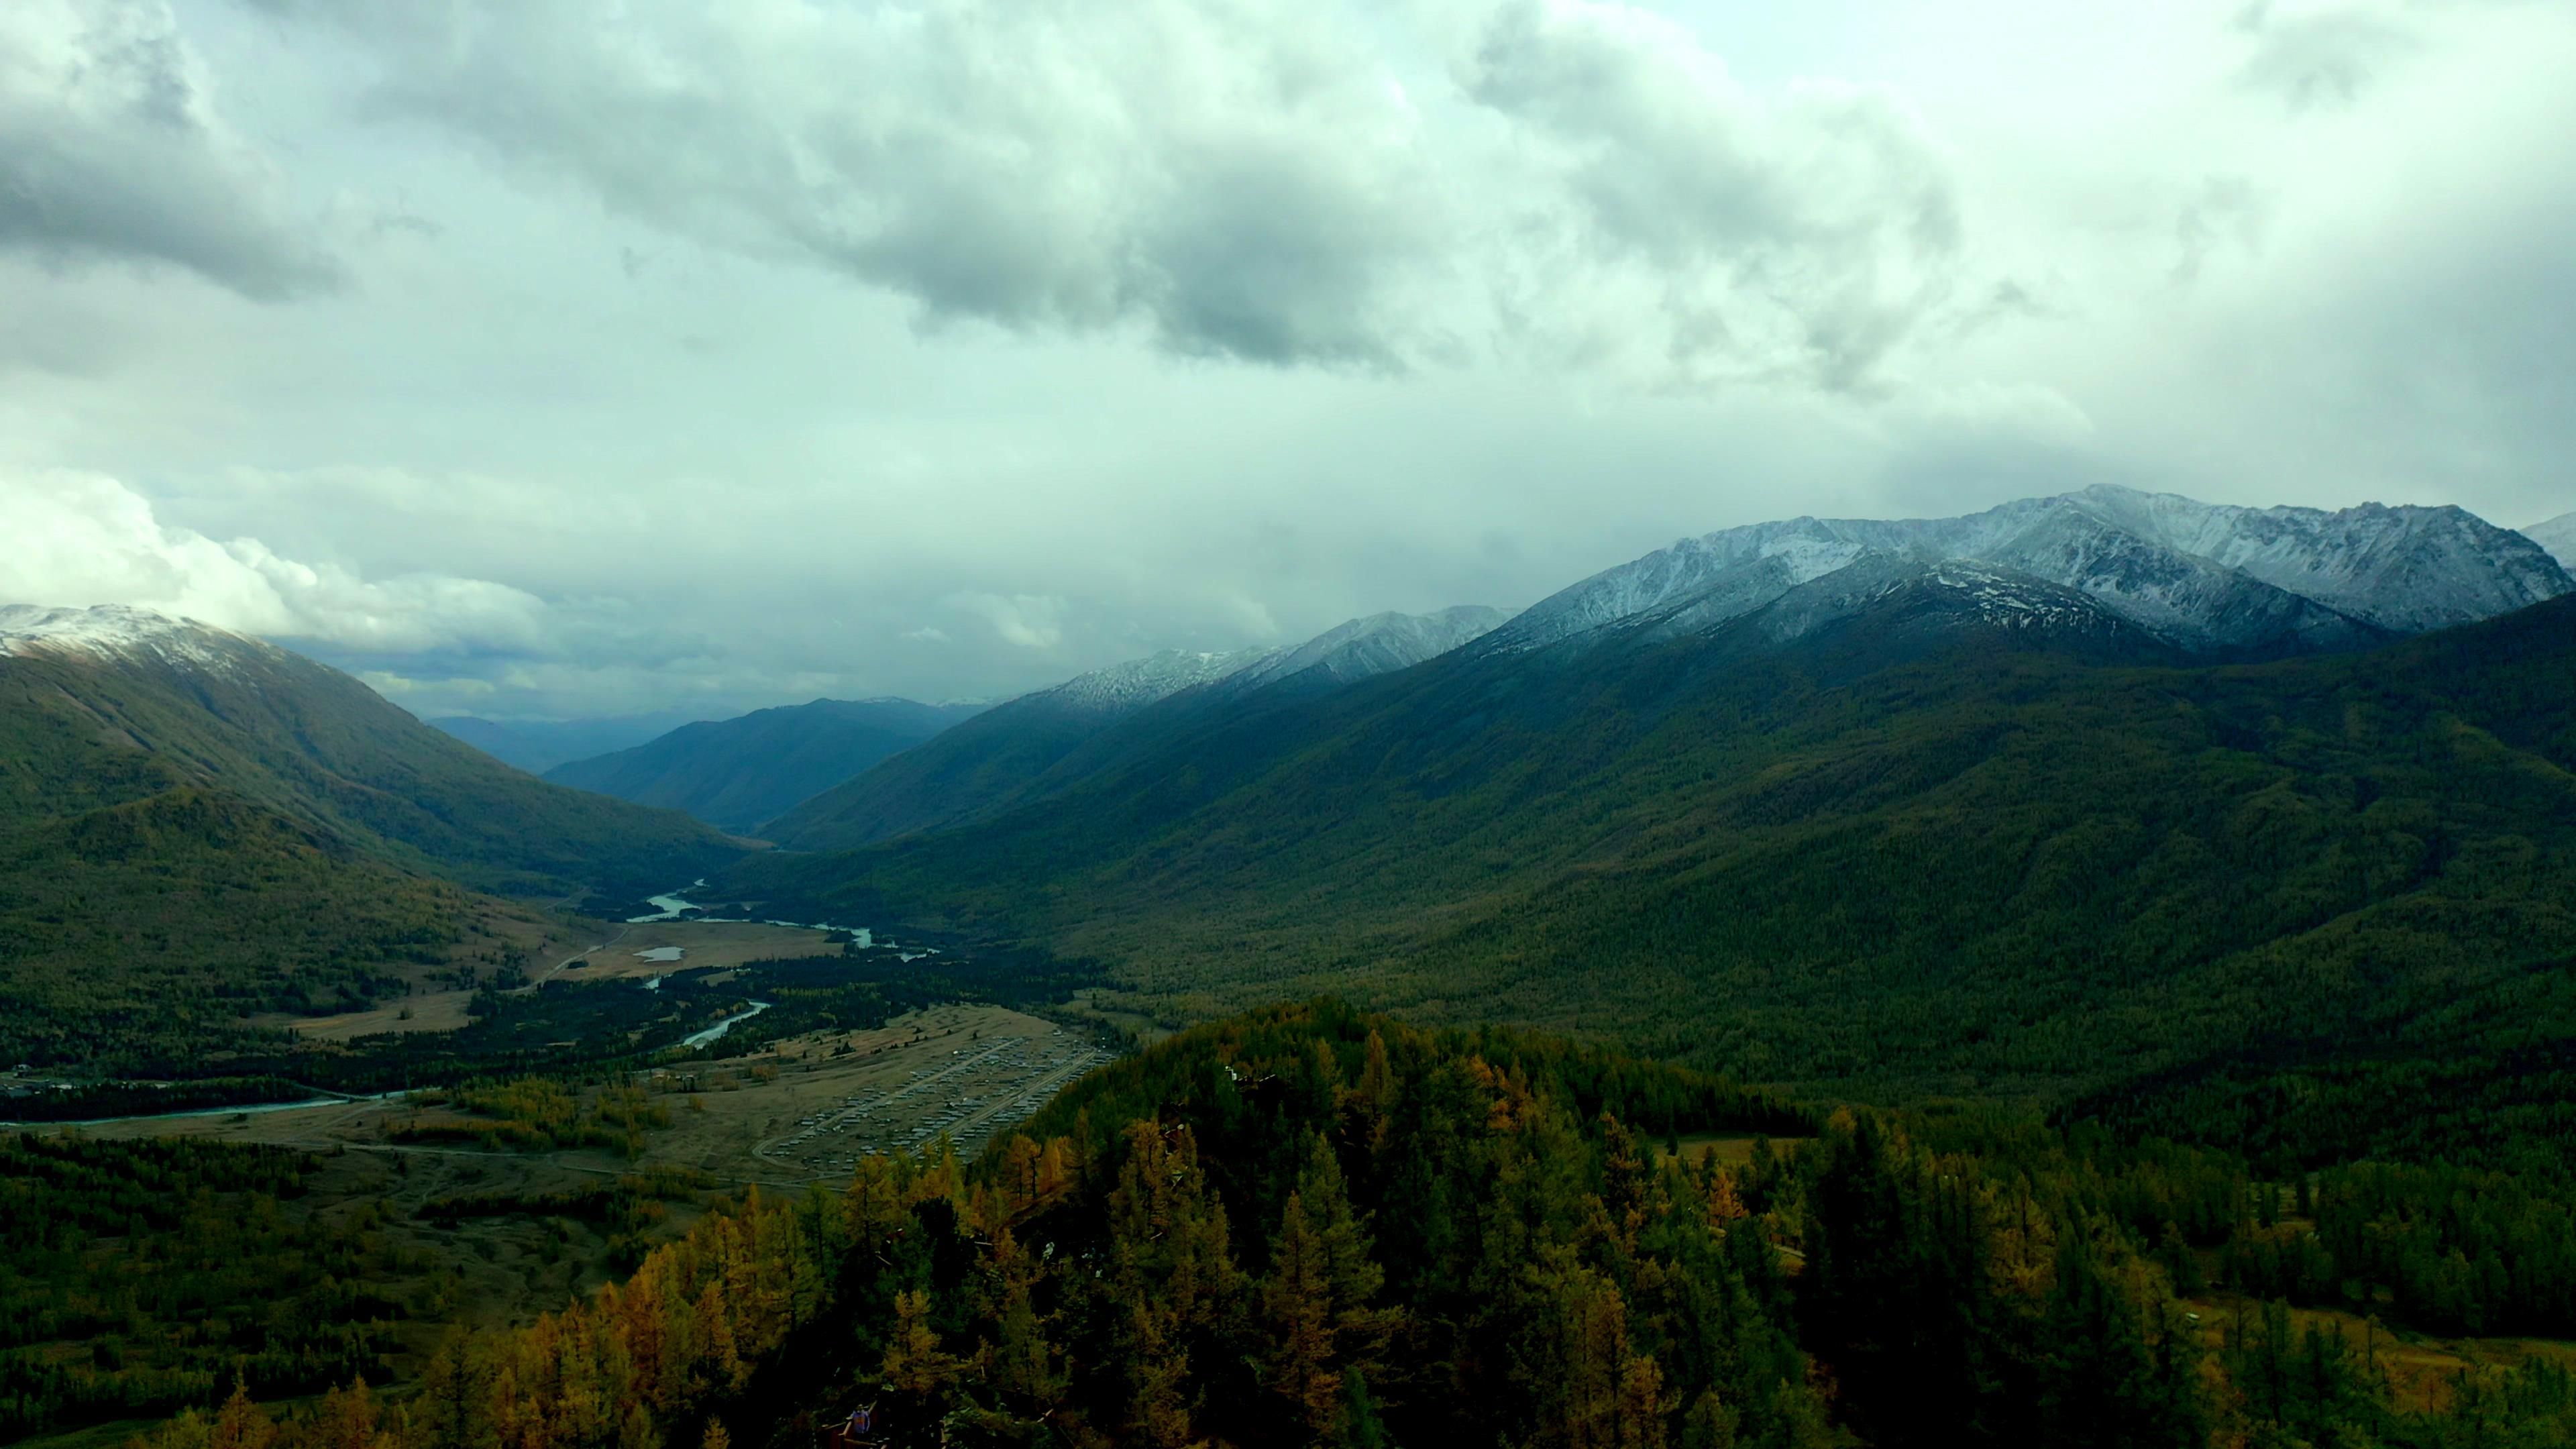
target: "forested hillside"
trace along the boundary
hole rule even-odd
[[[1107,964],[1147,1007],[1175,1020],[1290,992],[1333,988],[1435,1019],[1498,1019],[1597,1030],[1643,1051],[1764,1080],[1885,1096],[1955,1093],[2089,1104],[2170,1130],[2314,1155],[2486,1143],[2562,1155],[2576,1084],[2553,1045],[2576,1028],[2566,974],[2576,936],[2576,605],[2566,601],[2359,655],[2202,670],[2122,664],[2116,636],[1926,625],[1920,598],[1898,619],[1872,610],[1781,645],[1753,618],[1720,627],[1443,660],[1176,743],[1138,768],[982,826],[845,854],[751,862],[733,878],[745,893],[1006,935]]]
[[[120,804],[184,784],[214,788],[346,838],[356,847],[410,865],[431,866],[477,888],[530,893],[604,879],[671,880],[740,852],[711,830],[684,817],[541,783],[418,721],[349,676],[269,645],[207,631],[212,661],[174,665],[65,650],[0,654],[0,825],[66,817],[84,806]]]
[[[818,700],[802,705],[760,710],[731,720],[690,723],[636,747],[558,765],[544,773],[548,781],[653,806],[682,810],[723,828],[749,833],[808,798],[934,736],[978,711],[972,706],[934,706],[896,698],[860,701]]]
[[[1714,1078],[1510,1033],[1427,1033],[1319,1002],[1263,1011],[1187,1033],[1090,1078],[968,1168],[947,1152],[868,1159],[845,1188],[786,1201],[755,1196],[644,1260],[629,1280],[512,1335],[456,1336],[411,1393],[379,1399],[357,1383],[277,1422],[246,1395],[153,1435],[149,1449],[804,1446],[835,1425],[883,1444],[1747,1446],[2384,1444],[2414,1447],[2559,1445],[2576,1436],[2576,1395],[2556,1355],[2400,1379],[2393,1335],[2443,1306],[2393,1286],[2469,1263],[2448,1304],[2566,1331],[2568,1304],[2522,1302],[2488,1284],[2532,1281],[2571,1249],[2565,1217],[2505,1194],[2474,1224],[2441,1215],[2454,1180],[2386,1173],[2267,1182],[2230,1156],[1966,1118],[1813,1113]],[[1739,1157],[1685,1143],[1769,1133]],[[2293,1308],[2291,1300],[2390,1314],[2379,1319]]]
[[[983,820],[1097,779],[1174,732],[1255,713],[1282,699],[1312,697],[1434,657],[1490,632],[1507,616],[1497,609],[1465,605],[1421,616],[1389,612],[1351,620],[1299,645],[1219,654],[1172,651],[1098,671],[1007,702],[927,747],[893,758],[818,795],[776,821],[765,834],[786,847],[803,850],[836,849]]]
[[[386,986],[391,967],[440,962],[496,904],[474,892],[557,896],[669,883],[738,856],[745,847],[685,817],[541,783],[421,724],[349,677],[263,643],[147,615],[95,611],[116,630],[107,646],[35,644],[0,651],[0,1059],[110,1065],[143,1050],[165,1071],[173,1048],[195,1054],[244,1046],[240,1018],[263,1011],[326,1012],[362,1004]]]

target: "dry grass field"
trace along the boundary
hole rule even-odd
[[[874,1031],[817,1034],[785,1040],[758,1053],[680,1073],[657,1071],[644,1079],[670,1114],[670,1126],[647,1132],[643,1155],[630,1161],[602,1148],[527,1153],[392,1142],[392,1129],[421,1115],[421,1107],[401,1099],[132,1119],[75,1129],[100,1138],[183,1136],[365,1155],[480,1159],[488,1174],[523,1174],[534,1163],[554,1173],[595,1178],[663,1166],[689,1168],[718,1186],[792,1187],[846,1176],[849,1164],[866,1148],[918,1147],[944,1129],[970,1153],[998,1127],[1025,1115],[1084,1070],[1110,1058],[1079,1034],[1036,1017],[988,1005],[950,1005],[910,1014]],[[809,1118],[825,1118],[841,1130],[813,1130]],[[524,1190],[516,1179],[485,1190]]]

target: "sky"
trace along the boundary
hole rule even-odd
[[[1685,534],[1791,515],[1936,516],[2107,481],[2241,504],[2456,503],[2509,526],[2576,511],[2576,9],[2564,0],[2322,0],[2318,3],[1619,3],[1615,0],[421,0],[10,0],[0,7],[0,602],[143,605],[274,638],[353,671],[414,712],[532,719],[740,709],[817,697],[995,698],[1156,650],[1296,642],[1357,614],[1519,605]]]

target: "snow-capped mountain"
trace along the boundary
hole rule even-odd
[[[1108,715],[1125,715],[1187,690],[1222,682],[1232,690],[1250,690],[1316,670],[1316,679],[1341,685],[1416,664],[1485,635],[1510,617],[1504,611],[1470,604],[1419,616],[1390,612],[1350,620],[1301,644],[1216,652],[1169,650],[1081,675],[1023,699]]]
[[[0,605],[0,655],[31,657],[43,655],[80,656],[125,663],[225,668],[247,655],[278,654],[275,646],[189,619],[172,618],[150,610],[117,605],[88,608]]]
[[[1213,682],[1255,665],[1281,651],[1266,647],[1219,652],[1168,650],[1080,675],[1022,699],[1093,713],[1116,716],[1130,713],[1188,688]]]
[[[1896,521],[1799,519],[1752,525],[1687,539],[1583,581],[1543,601],[1489,637],[1489,649],[1531,648],[1662,608],[1674,623],[1706,628],[1763,607],[1792,589],[1872,556],[1980,562],[2076,590],[2158,637],[2190,651],[2272,655],[2364,646],[2397,635],[2489,617],[2576,590],[2566,570],[2535,542],[2453,507],[2244,508],[2098,485],[2074,494],[2018,501],[1960,518]]]
[[[287,649],[205,624],[130,607],[70,608],[6,605],[0,609],[0,727],[20,791],[0,790],[1,833],[31,820],[138,802],[172,791],[201,791],[286,822],[305,837],[419,869],[424,864],[471,886],[506,890],[666,876],[682,867],[710,868],[741,853],[738,845],[678,815],[543,784],[422,723],[349,675]]]
[[[1419,616],[1390,612],[1351,620],[1301,645],[1274,651],[1227,678],[1229,687],[1255,688],[1303,675],[1334,684],[1346,684],[1417,664],[1482,637],[1511,617],[1503,610],[1469,604]]]
[[[1867,627],[1880,632],[1923,635],[1972,627],[2064,643],[2114,644],[2133,653],[2171,655],[2171,648],[2091,595],[2029,574],[1974,561],[1927,561],[1884,551],[1872,551],[1842,568],[1794,587],[1777,598],[1726,623],[1725,631],[1756,647],[1779,647],[1865,615]],[[1679,606],[1650,612],[1638,623],[1653,632],[1705,632],[1689,621],[1694,609],[1687,600]]]
[[[795,849],[836,849],[982,819],[1056,790],[1106,760],[1119,759],[1135,733],[1182,710],[1191,721],[1222,718],[1256,692],[1293,683],[1328,689],[1411,666],[1483,635],[1507,616],[1497,610],[1470,605],[1421,616],[1387,613],[1350,621],[1298,645],[1222,652],[1168,651],[1102,669],[1005,702],[806,800],[768,825],[767,837]]]
[[[2576,513],[2569,513],[2520,529],[2522,534],[2547,550],[2564,567],[2576,571]]]

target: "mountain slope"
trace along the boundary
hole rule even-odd
[[[727,829],[749,832],[801,802],[977,713],[976,707],[926,705],[899,699],[844,701],[821,699],[803,705],[765,709],[732,720],[691,723],[637,747],[560,765],[544,773],[551,782],[645,804],[681,810]]]
[[[1437,656],[1485,634],[1505,618],[1499,611],[1470,605],[1420,617],[1389,613],[1352,621],[1296,647],[1217,654],[1170,652],[1113,667],[1010,701],[797,807],[772,824],[769,834],[782,845],[801,850],[835,849],[963,824],[1059,791],[1099,770],[1101,760],[1129,752],[1118,727],[1131,719],[1193,719],[1234,709],[1256,696],[1325,692]],[[1158,738],[1165,725],[1145,725],[1145,734]]]
[[[659,713],[564,721],[503,721],[470,716],[449,716],[425,720],[429,725],[521,770],[540,775],[566,763],[633,748],[698,720],[701,716],[683,711],[664,711]]]
[[[1488,649],[1532,648],[1693,596],[1705,597],[1701,622],[1716,623],[1876,552],[1931,559],[1982,560],[2080,590],[2178,646],[2218,658],[2257,658],[2371,646],[2399,635],[2486,618],[2568,592],[2576,583],[2532,541],[2454,508],[2247,509],[2098,485],[2063,496],[2023,500],[1960,518],[1898,521],[1798,519],[1746,526],[1688,539],[1580,582],[1539,603],[1490,638]]]
[[[2576,570],[2576,513],[2570,513],[2521,529],[2524,536],[2539,544],[2565,567]]]
[[[476,888],[535,894],[603,880],[658,880],[739,853],[714,832],[688,819],[537,782],[411,717],[345,674],[257,640],[132,610],[0,609],[0,714],[20,724],[41,717],[73,721],[83,748],[58,750],[39,771],[13,752],[0,786],[0,821],[28,814],[59,815],[68,798],[118,804],[178,783],[204,784],[344,837],[402,864],[434,868]]]
[[[357,1004],[390,985],[396,968],[440,962],[500,905],[459,886],[530,893],[683,878],[738,856],[740,847],[687,818],[543,784],[421,724],[345,675],[255,640],[132,610],[46,610],[15,606],[0,610],[0,1056],[151,1067],[153,1050],[215,1051],[240,1038],[242,1017],[255,1012],[331,1010]]]
[[[1341,989],[1426,1014],[1572,1026],[1747,1077],[1863,1091],[1944,1090],[2062,1098],[2152,1082],[2271,1081],[2356,1039],[2383,1043],[2382,1084],[2452,1063],[2537,1113],[2576,1099],[2563,1067],[2497,1067],[2515,1008],[2576,1031],[2576,1002],[2551,985],[2576,943],[2576,598],[2370,652],[2228,668],[2149,667],[2178,654],[2090,596],[2023,575],[1886,567],[1706,628],[1640,627],[1513,654],[1469,651],[1303,703],[971,828],[834,856],[749,862],[734,875],[744,892],[996,933],[1112,963],[1148,1010],[1183,1013],[1292,992]],[[2309,1124],[2314,1131],[2414,1132],[2461,1097],[2385,1099],[2366,1090]]]

